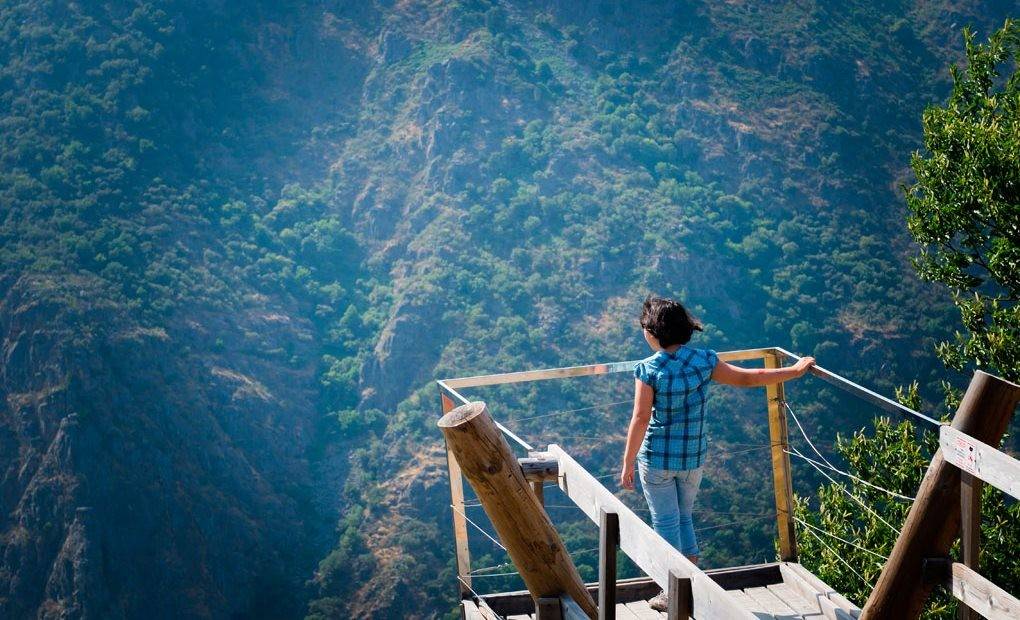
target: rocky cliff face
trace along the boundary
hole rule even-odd
[[[139,328],[128,316],[80,293],[97,290],[93,281],[26,277],[5,282],[0,297],[0,333],[4,358],[0,418],[4,534],[0,586],[4,617],[222,617],[238,614],[271,617],[302,612],[302,583],[330,526],[316,506],[311,474],[305,452],[313,422],[315,391],[310,367],[285,368],[236,349],[228,331],[219,331],[214,318],[165,330]],[[307,325],[256,306],[243,320],[303,357],[308,357]],[[229,342],[220,354],[199,346],[217,335]]]

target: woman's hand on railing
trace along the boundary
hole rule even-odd
[[[808,356],[800,358],[793,367],[797,372],[797,378],[801,377],[808,372],[811,366],[815,365],[815,358]]]

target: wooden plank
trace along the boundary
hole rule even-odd
[[[750,587],[761,587],[782,582],[782,577],[779,568],[779,563],[762,564],[705,570],[705,573],[726,590],[740,590]]]
[[[798,590],[803,597],[817,606],[822,616],[828,620],[852,620],[860,615],[860,610],[847,610],[827,596],[834,595],[843,601],[850,602],[836,593],[819,579],[798,564],[794,563],[785,563],[780,566],[785,582]],[[800,567],[800,572],[794,571],[792,567]],[[809,582],[806,578],[812,578]]]
[[[483,602],[480,605],[470,600],[462,600],[462,614],[465,620],[500,620],[499,616]]]
[[[975,571],[979,570],[979,563],[981,528],[981,507],[982,481],[971,474],[966,472],[961,472],[960,496],[961,508],[961,543],[960,547],[962,563]],[[957,616],[958,620],[980,620],[980,615],[962,602],[958,605]]]
[[[442,382],[447,386],[455,389],[535,381],[607,374],[618,372],[631,372],[641,359],[621,362],[600,363],[578,366],[542,369],[445,379]]]
[[[803,618],[815,620],[819,620],[823,617],[819,606],[803,597],[797,589],[790,585],[785,583],[781,583],[766,586],[768,590],[774,594]]]
[[[449,450],[449,445],[445,445],[448,464],[448,470],[450,487],[455,548],[457,561],[458,583],[458,598],[463,599],[472,595],[471,591],[472,583],[470,563],[470,553],[464,503],[464,488],[463,479],[460,467],[453,453]],[[442,411],[444,415],[455,408],[455,403],[445,393],[441,393]]]
[[[953,596],[968,605],[971,609],[991,620],[1000,620],[1015,619],[1020,617],[1020,600],[1013,596],[968,567],[960,563],[952,563],[952,581],[951,588]]]
[[[799,620],[800,616],[789,606],[765,587],[745,588],[744,593],[757,602],[765,612],[770,614],[778,620]]]
[[[823,594],[824,597],[836,604],[836,606],[852,614],[860,615],[860,608],[846,598],[807,569],[798,563],[784,563],[781,567],[781,571],[784,567],[796,574],[804,581],[815,591]],[[784,575],[784,581],[786,581],[785,573]]]
[[[557,445],[551,444],[548,448],[559,460],[560,488],[591,520],[597,523],[602,509],[619,514],[620,530],[620,547],[630,558],[640,568],[662,588],[667,588],[669,571],[673,570],[678,576],[689,576],[692,581],[694,616],[700,620],[711,620],[715,618],[740,618],[751,619],[751,615],[731,598],[727,592],[660,536],[645,522]]]
[[[1020,461],[973,437],[948,425],[942,425],[940,429],[940,442],[943,458],[963,471],[976,477],[1015,497],[1020,499]]]
[[[648,601],[635,601],[623,605],[633,620],[659,620],[661,617],[661,612],[655,610],[650,607]],[[625,617],[621,615],[621,619]]]
[[[817,606],[819,617],[829,620],[852,620],[859,617],[851,615],[845,610],[839,607],[834,603],[820,594],[816,593],[813,600]],[[806,596],[813,596],[808,592],[801,592]]]
[[[771,616],[763,611],[759,603],[742,591],[738,590],[731,592],[731,596],[746,610],[756,618],[770,618]]]
[[[819,603],[822,614],[827,620],[853,620],[860,616],[855,616],[843,609],[836,606],[830,599],[820,599]]]
[[[461,600],[461,616],[463,620],[485,620],[478,607],[472,600]]]
[[[786,411],[784,406],[785,394],[783,383],[766,386],[771,454],[778,535],[781,559],[785,561],[797,561],[796,536],[793,517],[793,496],[790,457],[788,453],[789,443]],[[772,352],[765,356],[765,368],[778,368],[782,366],[781,358]]]
[[[599,611],[599,620],[615,620],[616,599],[617,563],[617,550],[619,543],[619,520],[617,514],[603,509],[600,513],[599,585],[598,607]]]

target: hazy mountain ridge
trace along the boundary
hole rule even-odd
[[[430,616],[453,605],[452,546],[431,377],[641,356],[632,313],[646,290],[686,295],[709,323],[704,342],[718,348],[784,343],[887,388],[916,376],[929,386],[941,375],[927,342],[950,327],[938,293],[912,279],[896,186],[917,143],[920,109],[945,91],[944,59],[957,55],[959,26],[1001,23],[1006,3],[954,3],[945,15],[926,4],[781,5],[767,11],[741,3],[405,2],[214,5],[180,1],[97,7],[58,2],[23,2],[0,12],[3,238],[0,320],[4,345],[0,451],[4,462],[0,610],[14,617],[264,616],[316,615]],[[568,390],[547,400],[534,393],[501,403],[505,411],[549,409],[587,396]]]

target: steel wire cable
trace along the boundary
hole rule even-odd
[[[794,516],[793,519],[802,525],[824,534],[842,542],[848,545],[875,556],[883,560],[888,560],[888,557],[848,540],[841,537],[826,530],[813,525],[799,518]]]
[[[879,486],[840,469],[834,466],[815,446],[807,434],[797,415],[787,401],[782,402],[793,418],[802,436],[815,453],[824,463],[819,463],[801,453],[791,446],[794,452],[784,450],[785,452],[801,458],[816,466],[823,466],[838,474],[848,477],[875,489],[896,497],[910,501],[914,501],[914,498],[906,496]]]
[[[804,531],[806,531],[817,539],[820,544],[831,552],[837,559],[862,580],[865,585],[872,585],[855,569],[834,549],[830,546],[816,533],[810,529]]]

